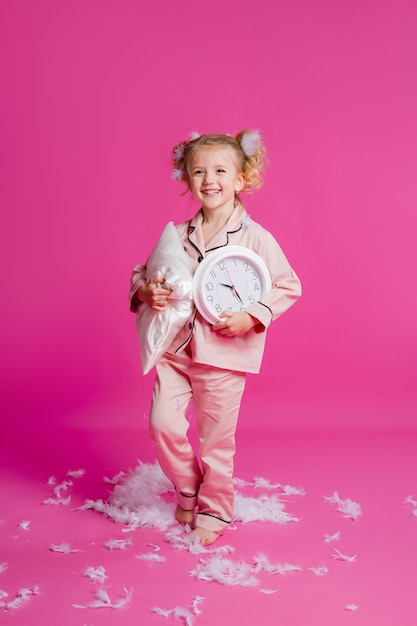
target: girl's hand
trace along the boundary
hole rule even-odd
[[[219,317],[223,319],[212,326],[213,330],[217,331],[221,334],[228,336],[235,336],[244,334],[254,327],[259,324],[259,320],[253,317],[248,313],[244,311],[237,312],[223,311]]]
[[[149,282],[140,286],[136,293],[137,299],[146,304],[153,310],[157,312],[163,311],[166,307],[170,296],[173,290],[159,286],[165,284],[165,278],[158,276],[153,276]]]

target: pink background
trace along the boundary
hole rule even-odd
[[[162,1],[147,3],[128,1],[2,2],[0,23],[1,75],[1,372],[2,418],[13,423],[127,427],[141,423],[148,406],[152,375],[141,378],[134,320],[127,307],[128,283],[132,266],[145,259],[167,220],[182,221],[196,210],[170,176],[170,150],[191,131],[235,133],[243,127],[259,127],[265,139],[270,161],[263,189],[246,202],[252,216],[274,233],[303,282],[304,296],[271,330],[261,376],[250,378],[241,427],[252,424],[251,413],[261,399],[266,410],[257,413],[257,427],[306,428],[411,428],[416,424],[416,179],[417,161],[416,4],[411,0],[256,2],[256,9],[233,0],[206,3]]]
[[[151,607],[187,606],[197,594],[207,598],[194,626],[265,624],[339,626],[415,626],[417,610],[415,583],[417,503],[416,475],[417,357],[417,183],[417,5],[415,0],[259,0],[253,4],[239,1],[141,0],[5,0],[0,3],[0,175],[1,332],[0,529],[0,622],[5,625],[48,624],[118,626],[165,624],[167,619],[151,613]],[[127,291],[132,267],[147,256],[166,222],[186,220],[197,209],[171,177],[171,147],[193,130],[234,133],[244,127],[259,127],[265,139],[270,161],[264,188],[246,201],[250,214],[274,233],[303,282],[302,299],[271,328],[261,375],[250,377],[239,424],[235,475],[250,482],[255,476],[305,489],[306,495],[287,498],[286,509],[300,518],[299,524],[249,523],[219,539],[220,547],[232,543],[236,562],[263,551],[272,562],[296,562],[304,571],[262,581],[279,590],[275,595],[195,581],[189,574],[200,557],[171,549],[160,530],[144,528],[130,534],[133,544],[128,550],[110,552],[102,546],[107,539],[126,539],[123,526],[81,507],[87,499],[106,499],[113,488],[102,480],[155,458],[146,430],[153,374],[142,377],[133,315],[128,311]],[[126,611],[74,609],[73,603],[89,604],[96,589],[81,574],[87,565],[107,569],[106,588],[113,599],[126,587],[134,592]],[[59,482],[78,467],[87,470],[68,490],[72,502],[66,506],[43,506],[53,492],[47,478],[54,475]],[[362,505],[363,515],[353,523],[322,499],[335,492]],[[39,584],[41,593],[16,612],[3,610],[4,590],[12,602],[20,588]],[[160,545],[167,563],[153,566],[134,557],[149,550],[149,542]],[[70,542],[79,552],[69,555],[52,553],[49,545]],[[353,564],[332,559],[333,548],[358,558]],[[317,579],[308,568],[325,564],[330,573]],[[322,537],[340,530],[340,543],[328,546]],[[343,607],[352,602],[360,607],[353,615]],[[27,531],[21,529],[21,520],[32,521]]]

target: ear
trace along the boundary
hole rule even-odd
[[[245,178],[243,174],[244,173],[240,174],[239,174],[236,180],[235,187],[235,192],[238,193],[244,188],[245,182]]]

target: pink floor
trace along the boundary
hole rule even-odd
[[[153,451],[142,422],[138,430],[97,429],[91,430],[63,428],[46,432],[7,430],[2,437],[1,466],[2,503],[0,521],[0,604],[13,603],[20,589],[40,589],[22,607],[7,611],[0,609],[0,625],[25,625],[70,626],[190,624],[197,626],[266,624],[292,626],[342,626],[349,623],[358,626],[415,626],[417,622],[416,571],[417,555],[417,504],[405,503],[407,496],[417,496],[417,432],[289,432],[255,432],[243,427],[239,432],[235,476],[250,482],[259,475],[275,483],[304,487],[305,495],[285,496],[286,510],[301,521],[282,524],[261,521],[241,525],[227,532],[217,545],[232,545],[236,550],[226,558],[252,564],[255,556],[262,552],[273,563],[298,565],[302,570],[278,574],[256,573],[259,583],[253,587],[227,587],[216,582],[201,582],[189,574],[204,556],[177,550],[165,542],[162,530],[141,529],[126,534],[120,525],[92,510],[75,510],[88,499],[106,498],[111,486],[101,480],[134,467],[137,461],[154,462]],[[74,604],[85,606],[92,603],[100,586],[82,575],[88,567],[106,569],[105,589],[112,603],[133,589],[130,601],[123,609],[103,608],[74,608]],[[41,504],[53,494],[53,487],[46,483],[52,474],[60,483],[70,470],[86,470],[62,496],[71,495],[71,504],[58,506]],[[362,514],[355,520],[346,518],[323,498],[337,491],[340,497],[360,503]],[[177,607],[189,607],[197,596],[204,598],[190,621],[168,612],[167,617],[151,611],[156,607],[169,611]],[[132,539],[132,544],[124,550],[109,550],[102,544],[111,539]],[[134,557],[153,550],[160,546],[159,554],[167,559],[162,563],[145,561]],[[49,547],[66,542],[79,551],[71,554],[52,552]],[[318,577],[310,568],[326,566],[327,574]],[[324,537],[340,531],[340,539],[325,543]],[[331,558],[338,553],[356,558],[350,561]],[[30,520],[25,530],[20,524]]]

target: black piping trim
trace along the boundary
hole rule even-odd
[[[207,253],[225,247],[229,245],[229,236],[238,232],[243,228],[243,223],[235,230],[226,232],[227,240],[225,244],[209,249],[205,251]],[[190,234],[194,232],[195,227],[190,225],[189,230],[187,237],[188,241],[193,248],[198,252],[198,262],[201,263],[204,258],[200,250],[189,238]]]
[[[207,513],[198,512],[198,515],[202,515],[212,517],[227,524],[229,524],[232,522],[228,521],[227,521],[213,514]]]
[[[192,495],[185,494],[181,492],[178,492],[180,495],[186,498],[191,498],[189,499],[197,497],[198,493],[198,491],[196,494]]]
[[[196,309],[192,322],[189,323],[189,327],[190,331],[191,331],[186,339],[175,351],[175,353],[176,353],[182,349],[190,341],[193,334],[194,325],[196,316],[197,315],[197,311]]]
[[[272,318],[273,314],[273,313],[271,309],[267,305],[263,303],[258,301],[258,303],[266,308],[270,311],[271,315]]]
[[[194,232],[195,228],[196,227],[191,226],[189,227],[189,231],[187,237],[187,238],[190,244],[198,253],[198,261],[200,264],[204,257],[201,252],[199,248],[191,241],[189,237],[192,232]]]

